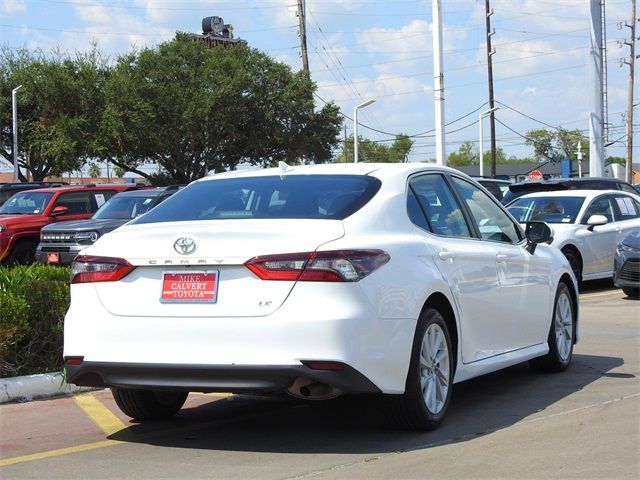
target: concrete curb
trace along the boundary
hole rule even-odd
[[[62,372],[53,372],[49,373],[7,378],[0,378],[0,404],[11,402],[27,402],[35,399],[67,394],[83,391],[94,390],[93,388],[85,387],[79,387],[65,383]]]

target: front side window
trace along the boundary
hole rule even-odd
[[[442,175],[438,174],[425,174],[411,179],[409,183],[410,192],[414,195],[425,217],[429,230],[435,234],[445,236],[470,238],[472,236],[459,204]],[[415,205],[411,211],[411,203],[408,203],[410,217],[414,223],[424,228],[418,215],[418,221],[413,218],[417,216]]]
[[[522,238],[520,230],[503,209],[490,198],[487,194],[471,183],[456,177],[452,177],[456,187],[466,203],[472,215],[473,219],[482,239],[510,243],[518,243]]]
[[[53,208],[60,206],[66,207],[68,209],[66,213],[69,214],[84,214],[91,213],[91,207],[88,192],[78,191],[80,192],[72,192],[60,194],[56,200]]]
[[[143,216],[136,219],[133,223],[151,223],[189,220],[232,219],[283,219],[292,218],[315,219],[343,219],[354,213],[367,203],[380,188],[381,182],[376,178],[360,175],[291,175],[225,178],[195,182],[176,193]]]
[[[584,215],[581,223],[586,225],[590,217],[594,215],[602,215],[606,217],[608,222],[612,222],[614,219],[613,207],[611,203],[612,198],[609,196],[602,196],[593,200],[587,209]]]

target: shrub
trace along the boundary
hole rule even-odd
[[[17,352],[21,349],[17,346],[27,337],[29,322],[29,306],[24,298],[6,292],[0,291],[0,376],[6,376],[17,373],[15,366],[17,358]]]
[[[12,268],[0,268],[0,376],[24,375],[59,370],[62,366],[63,320],[69,305],[69,292],[68,283],[70,276],[70,268],[38,264],[26,266],[16,266]]]

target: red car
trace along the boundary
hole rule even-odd
[[[134,184],[103,184],[105,185],[76,186],[35,189],[16,193],[0,207],[0,264],[7,265],[32,263],[35,258],[35,252],[39,241],[40,229],[46,225],[56,222],[90,218],[96,210],[112,196],[120,192],[141,188]]]

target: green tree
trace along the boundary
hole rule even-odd
[[[128,171],[134,172],[154,182],[186,183],[214,171],[233,170],[241,162],[268,166],[283,160],[293,164],[302,160],[322,163],[330,160],[342,122],[337,105],[330,103],[315,112],[312,98],[316,87],[302,72],[295,73],[287,66],[254,49],[244,47],[207,49],[205,45],[184,34],[177,34],[174,40],[120,57],[105,88],[106,103],[99,137],[102,143],[101,157]],[[149,163],[157,164],[161,170],[156,174],[147,173],[139,167]]]
[[[99,165],[95,163],[91,163],[88,169],[88,173],[89,177],[93,178],[97,178],[101,176],[101,169]]]
[[[123,178],[126,172],[125,171],[122,167],[116,166],[113,171],[115,176],[118,178]]]
[[[102,102],[102,88],[108,72],[105,61],[95,46],[89,53],[77,53],[73,56],[65,55],[57,51],[47,54],[41,50],[31,51],[25,48],[14,50],[6,46],[0,49],[0,141],[4,158],[12,158],[12,127],[11,90],[19,85],[23,86],[18,92],[18,160],[20,167],[30,173],[34,180],[42,180],[50,174],[78,170],[95,152],[96,129],[100,115]],[[21,180],[26,180],[26,176],[21,173]]]
[[[543,129],[538,129],[527,132],[525,144],[534,147],[534,156],[537,161],[549,161],[556,162],[564,159],[577,160],[577,144],[589,145],[588,139],[582,135],[581,130],[570,130],[558,128],[554,131]],[[588,161],[588,149],[583,149],[584,160]]]
[[[464,141],[460,146],[458,150],[450,153],[447,157],[447,166],[455,167],[471,165],[478,164],[478,155],[475,150],[476,150],[472,143],[468,141]],[[484,158],[485,162],[486,162],[486,157]]]
[[[358,151],[358,161],[370,163],[395,163],[406,162],[414,141],[404,134],[400,134],[395,137],[394,142],[390,145],[380,142],[373,141],[359,136]],[[351,134],[342,144],[341,150],[334,160],[337,163],[350,163],[354,161],[354,138]]]

